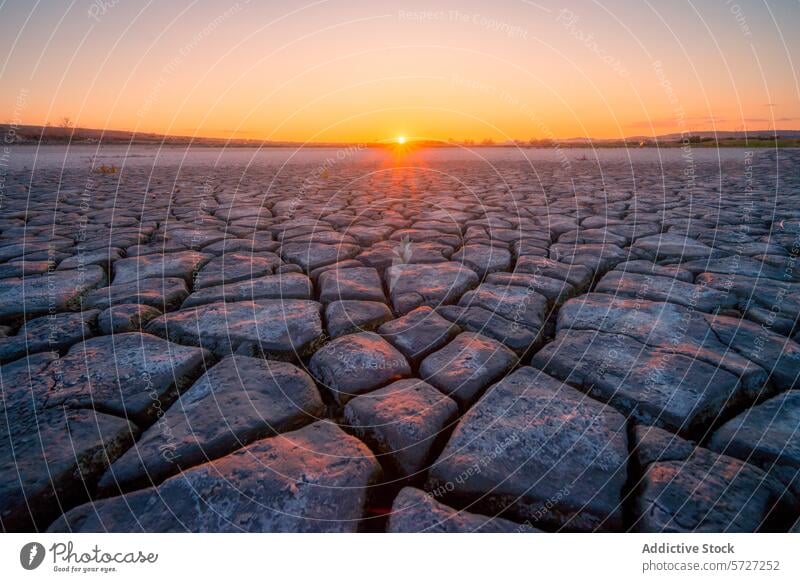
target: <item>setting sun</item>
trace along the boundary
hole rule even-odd
[[[406,143],[406,139],[405,136],[398,136],[397,139],[397,143],[401,145]]]

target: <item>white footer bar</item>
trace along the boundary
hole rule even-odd
[[[41,534],[0,534],[0,570],[3,580],[79,580],[100,579],[120,581],[167,580],[178,582],[212,579],[225,582],[249,579],[264,581],[318,580],[327,582],[392,581],[487,581],[516,579],[527,580],[625,580],[668,579],[695,580],[800,580],[800,536],[789,534],[674,535],[598,534],[532,534],[524,535],[478,534],[447,535],[325,534]]]

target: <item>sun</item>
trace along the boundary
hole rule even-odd
[[[398,159],[403,158],[412,151],[416,142],[405,135],[397,135],[393,138],[390,138],[385,142],[394,155]]]

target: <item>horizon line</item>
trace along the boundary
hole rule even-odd
[[[274,144],[316,146],[337,145],[393,146],[398,144],[398,136],[387,138],[376,138],[370,141],[354,140],[317,141],[297,139],[273,139],[238,137],[234,136],[222,137],[198,134],[146,132],[120,128],[96,128],[76,126],[61,126],[6,122],[2,122],[0,126],[8,129],[4,132],[18,138],[24,130],[37,132],[40,139],[50,137],[68,137],[78,139],[97,139],[101,141],[106,136],[113,139],[122,139],[111,134],[128,134],[129,141],[135,142],[136,138],[155,138],[163,142],[179,140],[190,142],[203,141],[249,143],[253,145],[264,144]],[[613,142],[674,140],[678,138],[730,138],[737,135],[746,138],[761,136],[800,138],[800,127],[782,128],[741,129],[733,130],[696,129],[648,135],[644,134],[633,134],[615,138],[588,136],[525,138],[510,138],[503,140],[485,137],[480,138],[444,139],[407,136],[402,137],[404,145],[435,145],[508,146],[542,143],[581,142]],[[797,133],[797,136],[779,135]],[[33,138],[28,132],[27,139]],[[17,143],[12,139],[9,144]]]

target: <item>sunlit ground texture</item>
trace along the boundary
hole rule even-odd
[[[0,418],[0,518],[4,530],[97,531],[788,531],[800,510],[800,413],[798,319],[800,312],[800,151],[788,149],[476,149],[253,149],[107,148],[16,148],[7,166],[0,219],[0,350],[3,408]]]

